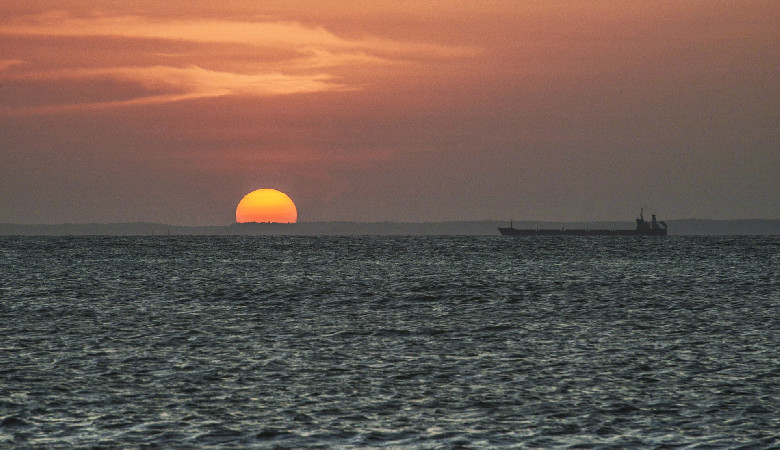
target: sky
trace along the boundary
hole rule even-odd
[[[245,194],[260,188],[276,188],[294,199],[299,221],[632,220],[642,207],[664,219],[780,218],[780,1],[719,1],[521,0],[465,2],[396,0],[327,2],[291,0],[188,1],[0,0],[0,223],[83,223],[158,222],[176,225],[228,225],[235,220],[235,207]]]

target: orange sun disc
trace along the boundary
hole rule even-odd
[[[260,189],[247,194],[239,203],[236,209],[236,223],[256,222],[261,223],[293,223],[297,222],[297,210],[295,205],[289,196],[275,189]]]

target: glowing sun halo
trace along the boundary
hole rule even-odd
[[[243,223],[252,222],[265,223],[269,222],[276,223],[293,223],[297,222],[297,210],[295,205],[288,195],[274,189],[259,189],[245,195],[236,208],[236,223]]]

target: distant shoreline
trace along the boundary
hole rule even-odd
[[[499,236],[497,227],[508,225],[506,221],[487,221],[408,222],[302,222],[294,224],[236,224],[221,226],[182,226],[141,222],[136,223],[82,224],[0,224],[0,235],[44,236],[89,235],[133,236],[160,235],[290,235],[313,236],[404,235],[434,235]],[[669,227],[669,235],[780,235],[780,220],[764,219],[718,220],[693,219],[666,220]],[[570,222],[514,221],[515,228],[618,229],[631,229],[636,225],[631,222],[612,221]]]

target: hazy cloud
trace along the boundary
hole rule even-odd
[[[12,59],[6,60],[0,59],[0,71],[7,69],[12,66],[17,65],[23,63],[23,61],[18,59]]]

